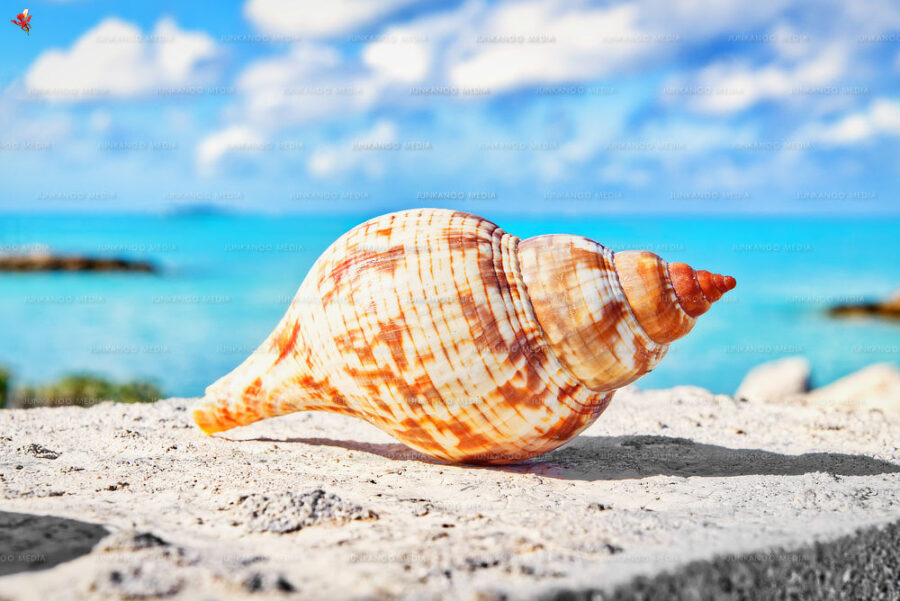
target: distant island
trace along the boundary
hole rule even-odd
[[[162,214],[166,217],[210,217],[229,216],[233,215],[233,211],[225,207],[212,203],[190,203],[192,204],[173,205],[164,210]]]

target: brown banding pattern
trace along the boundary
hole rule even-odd
[[[668,344],[687,334],[694,325],[694,320],[678,303],[665,261],[652,252],[642,251],[623,251],[615,254],[615,267],[619,281],[631,308],[644,331],[655,341],[661,344]]]

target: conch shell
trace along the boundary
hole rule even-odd
[[[476,215],[440,209],[417,209],[381,216],[359,225],[339,238],[317,259],[277,328],[244,363],[209,387],[192,416],[205,433],[214,433],[267,418],[304,410],[328,411],[363,418],[421,453],[452,462],[502,464],[524,460],[559,447],[590,425],[608,405],[615,391],[655,368],[672,342],[688,333],[699,315],[736,284],[734,279],[667,262],[650,252],[630,251],[615,253],[588,238],[569,235],[543,235],[521,240]]]

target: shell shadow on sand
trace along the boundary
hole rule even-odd
[[[100,525],[49,515],[38,515],[0,511],[0,547],[3,551],[0,563],[0,577],[21,572],[47,569],[89,553],[97,543],[110,532]]]
[[[641,435],[612,437],[582,436],[575,439],[565,447],[538,458],[514,465],[482,468],[519,473],[532,473],[551,478],[588,481],[634,479],[663,475],[682,477],[730,477],[752,475],[797,475],[819,472],[848,476],[870,475],[900,472],[900,465],[864,456],[835,453],[809,453],[801,455],[786,455],[758,449],[737,449],[695,442],[684,438]],[[426,456],[398,443],[369,443],[323,438],[257,438],[251,440],[329,446],[368,453],[399,461],[418,461],[440,465],[451,465]]]

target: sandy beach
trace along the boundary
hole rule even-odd
[[[749,402],[688,387],[658,391],[622,390],[597,423],[567,446],[524,464],[499,469],[446,465],[418,455],[362,421],[321,413],[294,414],[207,438],[189,420],[190,400],[174,399],[148,404],[0,411],[3,513],[0,530],[6,552],[0,599],[221,599],[266,598],[333,599],[738,599],[789,598],[791,592],[823,599],[895,599],[900,592],[896,571],[900,513],[900,415],[879,410],[857,411]]]

